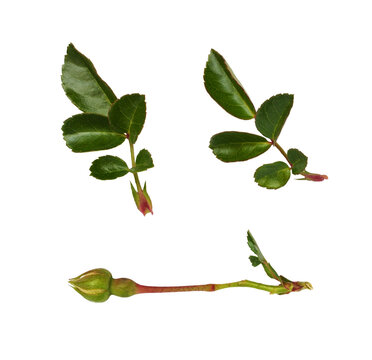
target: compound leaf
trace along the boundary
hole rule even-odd
[[[225,162],[229,162],[244,161],[260,155],[269,149],[271,145],[266,139],[260,136],[243,132],[223,132],[215,135],[211,138],[209,147],[210,147],[217,158]]]
[[[72,102],[75,105],[84,112],[100,114],[107,116],[109,110],[112,103],[116,100],[116,96],[108,85],[100,77],[91,61],[76,49],[73,44],[70,44],[67,49],[67,53],[62,68],[62,86],[67,96]]]
[[[68,147],[74,152],[85,152],[110,149],[115,147],[124,142],[125,136],[116,132],[111,128],[107,117],[96,114],[87,114],[83,113],[71,117],[64,122],[62,129],[64,138]]]
[[[272,97],[264,102],[258,110],[257,113],[255,123],[257,128],[261,134],[269,138],[274,141],[276,141],[281,131],[288,116],[293,105],[293,95],[287,94],[280,94]]]
[[[225,60],[218,52],[212,49],[209,55],[204,74],[204,81],[206,90],[210,95],[222,108],[235,117],[246,120],[251,119],[255,116],[256,112],[252,103],[242,86]]]
[[[122,97],[113,104],[109,112],[109,120],[113,128],[119,132],[128,134],[130,140],[134,145],[144,125],[145,120],[146,116],[146,104],[144,95],[136,94],[130,94]]]
[[[94,160],[90,168],[91,173],[90,175],[98,179],[103,180],[111,180],[125,175],[130,171],[125,161],[120,158],[115,156],[107,155],[108,156],[99,157],[98,159]]]
[[[272,164],[266,164],[262,166],[257,169],[254,175],[255,180],[259,186],[264,187],[268,189],[277,189],[285,185],[288,181],[290,177],[290,169],[286,163],[278,161],[280,162],[270,163]]]

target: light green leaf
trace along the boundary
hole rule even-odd
[[[120,158],[115,156],[107,155],[99,158],[93,161],[92,165],[90,168],[91,173],[90,175],[98,179],[103,180],[110,180],[126,175],[129,171],[128,167],[125,161]]]
[[[134,172],[139,172],[144,171],[150,168],[154,167],[153,161],[151,155],[148,150],[144,149],[142,149],[138,154],[136,158],[136,166],[129,171]]]
[[[271,145],[266,139],[260,136],[248,133],[240,132],[223,132],[212,136],[209,147],[212,149],[217,158],[225,162],[229,162],[244,161],[260,155],[269,149]]]
[[[85,152],[110,149],[115,147],[124,142],[125,136],[114,131],[110,126],[107,117],[96,114],[78,114],[66,120],[62,128],[64,138],[68,147],[75,152]]]
[[[67,49],[67,53],[65,57],[64,64],[62,68],[62,86],[66,94],[72,102],[75,105],[84,112],[100,114],[107,116],[109,110],[112,103],[117,99],[111,88],[99,77],[91,61],[76,49],[73,44],[70,44]]]
[[[302,152],[297,149],[289,149],[287,153],[289,160],[292,165],[292,173],[295,174],[299,174],[305,170],[307,165],[308,159]]]
[[[266,164],[262,166],[257,169],[254,175],[255,180],[259,186],[264,187],[268,189],[277,189],[285,185],[288,181],[290,177],[290,169],[286,163],[278,161],[280,162],[270,163],[272,164]]]
[[[134,200],[138,208],[139,204],[139,200],[140,201],[138,192],[137,192],[132,183],[131,181],[130,183],[131,189]]]
[[[264,102],[258,110],[257,113],[255,123],[257,128],[261,134],[269,138],[274,141],[276,141],[279,135],[290,112],[293,104],[293,95],[287,94],[281,94],[274,96]]]
[[[210,95],[222,108],[235,117],[248,120],[253,118],[256,113],[254,106],[242,86],[225,60],[218,52],[212,49],[209,55],[204,74],[205,88]]]
[[[146,116],[146,109],[145,96],[138,94],[130,94],[122,97],[113,104],[109,112],[109,120],[111,125],[119,132],[128,134],[130,141],[134,144],[144,125],[145,120]]]

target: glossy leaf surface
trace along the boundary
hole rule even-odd
[[[131,171],[138,172],[144,171],[150,168],[154,167],[153,161],[151,155],[148,150],[144,149],[142,149],[138,154],[136,158],[136,165],[135,167],[131,169]]]
[[[124,142],[125,136],[114,131],[110,126],[107,117],[96,114],[78,114],[66,120],[62,128],[64,138],[68,147],[75,152],[85,152],[110,149],[115,147]]]
[[[270,163],[272,164],[266,164],[262,166],[257,169],[254,175],[255,180],[259,186],[264,187],[268,189],[277,189],[285,185],[288,181],[290,177],[290,169],[286,163],[278,161],[280,162]]]
[[[266,139],[260,136],[248,133],[240,132],[223,132],[212,136],[209,147],[212,149],[217,158],[225,162],[229,162],[244,161],[255,157],[263,153],[269,149],[271,145]]]
[[[275,142],[279,136],[281,131],[290,112],[293,105],[293,95],[287,94],[280,94],[272,97],[263,103],[257,112],[255,123],[257,128],[261,134],[269,138]]]
[[[116,96],[107,84],[99,76],[91,61],[76,49],[73,44],[70,44],[67,49],[67,53],[65,57],[64,64],[62,68],[62,86],[66,94],[72,102],[75,105],[84,112],[107,115],[112,103],[116,100]]]
[[[305,170],[307,165],[308,159],[302,152],[297,149],[289,149],[287,153],[289,160],[292,165],[292,173],[295,174],[299,174]]]
[[[145,96],[138,94],[130,94],[122,97],[113,104],[109,112],[109,119],[110,123],[117,131],[122,133],[129,134],[129,138],[132,143],[135,143],[144,125],[145,120],[146,116],[146,109]]]
[[[111,180],[125,175],[130,171],[125,161],[120,158],[115,156],[108,155],[106,156],[100,157],[93,162],[90,168],[91,173],[90,175],[98,179],[103,180]]]
[[[210,95],[222,108],[235,117],[246,120],[251,119],[255,116],[256,112],[253,104],[240,83],[223,57],[216,51],[212,49],[209,55],[204,74],[205,88]]]

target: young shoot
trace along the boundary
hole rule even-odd
[[[154,166],[152,158],[148,150],[143,149],[135,155],[134,145],[143,128],[146,116],[146,107],[145,96],[137,93],[125,95],[118,99],[109,86],[99,76],[92,62],[75,48],[72,43],[67,47],[67,52],[62,69],[62,86],[67,96],[82,112],[67,119],[62,126],[63,136],[67,146],[75,153],[79,153],[112,149],[127,140],[129,146],[131,163],[130,167],[123,159],[116,156],[108,155],[102,156],[94,160],[90,168],[90,175],[100,180],[112,180],[130,173],[133,175],[136,188],[131,184],[132,194],[137,207],[142,214],[152,213],[152,202],[147,192],[146,185],[142,188],[138,173],[146,170]]]
[[[274,294],[282,295],[307,289],[312,290],[312,285],[308,282],[292,281],[278,274],[274,269],[267,261],[263,255],[251,233],[248,231],[247,236],[248,244],[250,248],[255,255],[250,256],[249,259],[254,267],[261,265],[268,276],[279,283],[275,285],[269,285],[247,280],[221,284],[213,284],[182,286],[151,286],[141,285],[128,278],[113,279],[111,273],[104,269],[96,269],[88,271],[77,277],[69,280],[69,284],[81,295],[86,299],[95,302],[104,302],[112,295],[123,297],[128,297],[139,294],[152,293],[186,292],[193,291],[207,291],[212,292],[223,289],[235,287],[247,287],[265,291]]]

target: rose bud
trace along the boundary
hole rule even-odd
[[[131,182],[131,184],[132,194],[138,209],[144,216],[148,213],[149,213],[153,214],[152,207],[152,203],[146,189],[146,183],[145,183],[143,191],[140,187],[138,191],[136,191]]]
[[[113,279],[111,274],[108,270],[102,269],[93,269],[75,278],[69,280],[70,285],[81,295],[88,300],[95,302],[105,302],[112,294],[120,297],[128,297],[134,295],[137,289],[137,285],[134,281],[125,278]]]

